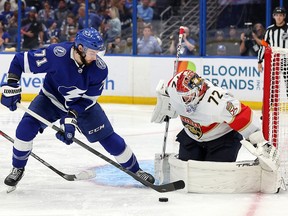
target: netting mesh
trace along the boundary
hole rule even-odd
[[[270,103],[269,112],[269,141],[280,150],[281,172],[286,184],[288,183],[288,102],[287,98],[288,70],[288,49],[276,48],[271,48],[272,52],[271,54],[270,87],[270,94],[269,105]],[[266,88],[265,84],[263,88]],[[264,74],[267,76],[267,73]]]

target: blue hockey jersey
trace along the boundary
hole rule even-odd
[[[53,44],[46,48],[42,48],[37,50],[32,50],[22,53],[17,53],[13,59],[9,69],[9,73],[17,74],[20,78],[23,73],[46,73],[46,74],[41,91],[41,94],[45,94],[57,107],[64,111],[71,109],[75,110],[79,113],[81,113],[96,103],[98,97],[102,94],[104,82],[108,74],[108,68],[104,61],[97,55],[97,59],[87,66],[83,65],[82,67],[73,59],[73,43],[69,42],[64,42],[57,44]]]

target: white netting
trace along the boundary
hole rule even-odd
[[[288,182],[288,102],[287,97],[288,71],[288,49],[276,48],[272,48],[271,63],[271,75],[270,103],[269,130],[269,141],[278,147],[280,151],[281,171],[287,185]]]

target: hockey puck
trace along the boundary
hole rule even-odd
[[[166,197],[160,197],[159,200],[159,202],[168,202],[168,198]]]

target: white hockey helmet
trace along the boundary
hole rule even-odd
[[[207,89],[207,86],[203,78],[201,78],[198,74],[193,71],[189,70],[184,70],[177,75],[178,77],[176,88],[176,90],[178,94],[181,98],[181,100],[184,104],[186,108],[186,111],[189,112],[195,111],[195,109],[200,100],[204,95]]]

